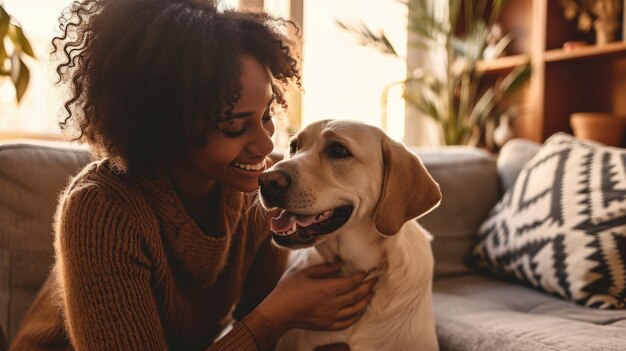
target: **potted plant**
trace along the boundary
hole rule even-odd
[[[0,76],[6,78],[10,78],[16,90],[16,98],[19,104],[24,95],[30,80],[30,72],[23,59],[25,55],[36,59],[34,52],[30,44],[21,27],[4,8],[0,3]],[[6,46],[7,37],[10,44]]]
[[[484,145],[486,125],[496,123],[506,106],[506,100],[527,81],[531,73],[530,63],[515,67],[510,73],[486,89],[481,89],[480,83],[484,73],[477,69],[477,64],[482,57],[492,28],[507,1],[465,0],[450,0],[444,5],[448,6],[446,16],[438,16],[437,6],[442,6],[443,2],[424,0],[408,0],[409,19],[408,28],[416,35],[417,40],[411,44],[426,50],[429,60],[438,63],[439,70],[431,69],[420,69],[410,73],[405,80],[391,84],[385,88],[385,93],[393,85],[403,85],[405,99],[440,124],[443,135],[443,139],[447,145],[460,144]],[[363,24],[358,28],[350,26],[342,22],[338,22],[339,26],[358,35],[362,44],[375,47],[384,53],[401,58],[382,30],[378,35]],[[499,56],[512,40],[512,34],[506,34],[490,47],[490,56],[495,57]],[[463,22],[460,14],[464,13]]]

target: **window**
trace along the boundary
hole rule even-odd
[[[0,131],[55,134],[59,133],[56,117],[60,102],[60,98],[52,83],[55,78],[55,72],[49,61],[50,42],[58,27],[57,21],[62,9],[71,1],[67,0],[48,0],[44,1],[30,0],[4,0],[4,7],[22,26],[39,60],[33,60],[28,57],[24,59],[30,71],[30,82],[22,102],[18,105],[15,98],[15,91],[9,78],[0,80]]]
[[[301,125],[305,126],[313,121],[329,118],[342,118],[355,119],[377,126],[381,126],[381,101],[384,87],[389,84],[403,80],[406,76],[405,61],[380,53],[372,48],[360,46],[355,36],[343,30],[336,24],[337,20],[357,26],[363,21],[372,30],[383,30],[398,50],[406,50],[407,34],[406,27],[407,7],[399,1],[387,0],[317,0],[303,2],[303,88],[301,112]],[[394,139],[401,140],[404,132],[404,102],[401,98],[401,89],[392,89],[389,97],[387,131]],[[265,10],[284,16],[289,13],[288,5],[301,0],[265,0]],[[405,51],[398,53],[402,56],[407,56]]]
[[[57,78],[54,65],[50,61],[51,39],[59,33],[58,24],[58,19],[64,8],[70,4],[73,0],[4,0],[5,8],[22,26],[39,60],[25,59],[31,74],[28,89],[20,105],[16,103],[14,88],[9,78],[0,80],[0,132],[39,134],[59,134],[58,117],[63,100],[59,88],[55,87],[53,83]],[[233,8],[237,6],[239,0],[220,0],[222,8]]]
[[[398,50],[406,49],[406,6],[399,1],[389,0],[265,0],[265,9],[289,18],[289,8],[297,1],[302,7],[304,28],[303,65],[303,92],[300,106],[292,106],[301,112],[301,127],[316,120],[328,118],[346,118],[358,120],[381,127],[381,100],[384,87],[388,84],[402,80],[407,75],[404,61],[380,53],[372,48],[360,46],[355,36],[343,30],[336,23],[337,19],[357,26],[361,20],[374,30],[383,29]],[[8,79],[0,80],[0,132],[59,133],[58,115],[62,102],[59,89],[52,84],[57,77],[49,57],[51,39],[58,31],[58,17],[71,0],[5,0],[4,4],[9,13],[21,23],[40,60],[26,61],[31,73],[31,81],[21,105],[16,105],[14,88]],[[404,106],[400,89],[392,89],[387,110],[387,131],[392,137],[401,140],[404,132]],[[221,0],[222,7],[236,7],[240,1],[234,0]]]
[[[360,46],[353,34],[344,31],[336,25],[336,20],[357,24],[362,21],[375,30],[382,28],[387,32],[398,48],[405,48],[400,43],[406,42],[406,26],[403,22],[405,7],[398,2],[374,0],[318,0],[304,2],[304,33],[303,64],[304,90],[302,108],[302,120],[304,125],[316,120],[326,118],[343,118],[356,119],[377,126],[381,126],[381,100],[383,89],[387,84],[402,80],[406,75],[405,63],[393,57],[384,55],[372,48]],[[388,115],[392,117],[387,125],[389,133],[395,137],[402,136],[404,113],[402,105],[391,103]],[[391,130],[398,127],[399,131]]]

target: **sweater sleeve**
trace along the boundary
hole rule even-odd
[[[67,332],[74,349],[80,350],[166,350],[167,346],[150,283],[150,261],[144,254],[140,230],[120,201],[105,192],[92,187],[75,190],[65,198],[58,214],[55,246],[59,268],[60,290]]]
[[[285,270],[289,251],[279,248],[272,244],[269,238],[262,242],[257,252],[247,276],[240,300],[235,310],[234,315],[235,319],[241,320],[253,310],[275,287]]]
[[[267,228],[263,228],[263,223],[257,223],[253,228],[258,231],[255,235],[261,234],[263,239],[260,244],[247,276],[242,294],[234,313],[235,319],[241,321],[245,324],[247,319],[254,318],[258,320],[262,316],[255,316],[253,311],[275,287],[285,271],[288,257],[288,251],[273,244]],[[265,325],[268,329],[262,330],[252,331],[257,347],[262,348],[266,347],[274,342],[270,336],[264,334],[272,334],[271,329],[266,323],[255,323],[258,325]]]

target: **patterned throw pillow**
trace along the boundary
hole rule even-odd
[[[524,282],[547,292],[586,306],[606,309],[626,307],[626,150],[577,139],[567,134],[559,133],[548,139],[533,159],[527,163],[520,173],[514,185],[493,209],[479,230],[479,241],[471,253],[470,259],[477,267]]]

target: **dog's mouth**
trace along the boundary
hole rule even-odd
[[[299,246],[310,246],[315,242],[314,237],[334,232],[346,223],[352,214],[353,208],[351,205],[344,205],[318,214],[308,215],[298,214],[284,210],[278,216],[271,219],[270,224],[270,228],[273,233],[274,240],[280,245],[287,246],[293,246],[293,244],[299,244]]]

